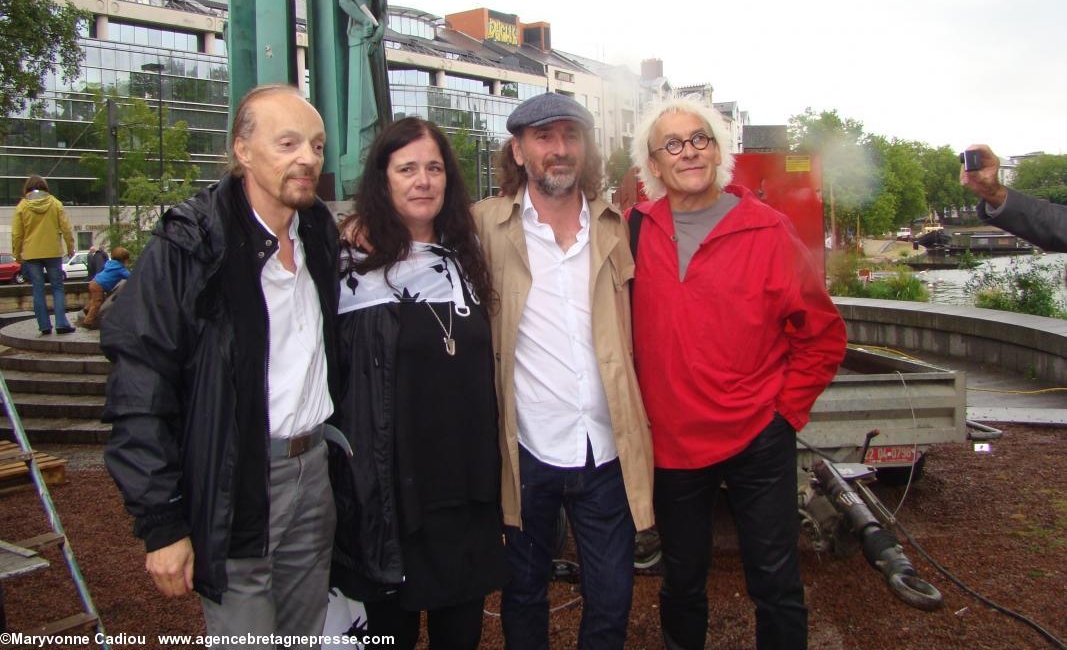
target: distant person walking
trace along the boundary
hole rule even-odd
[[[16,207],[12,225],[12,251],[16,260],[22,264],[22,271],[32,284],[33,308],[41,335],[52,334],[52,327],[45,296],[45,272],[52,287],[56,334],[72,333],[76,330],[67,320],[62,266],[63,242],[68,256],[74,255],[74,242],[71,226],[65,214],[62,203],[48,192],[48,184],[44,178],[35,174],[29,176],[24,186],[23,198]]]
[[[96,246],[91,246],[86,260],[87,270],[87,281],[92,281],[99,272],[103,270],[109,259],[108,253]]]

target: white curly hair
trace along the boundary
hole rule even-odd
[[[665,195],[666,189],[661,180],[653,175],[649,166],[652,133],[658,120],[667,113],[687,113],[699,117],[708,127],[720,150],[721,162],[717,169],[715,182],[720,190],[730,183],[735,160],[729,149],[731,138],[730,132],[725,120],[717,110],[687,97],[673,98],[647,108],[637,128],[635,136],[631,144],[631,158],[638,168],[638,176],[644,187],[645,194],[652,200],[656,200]]]

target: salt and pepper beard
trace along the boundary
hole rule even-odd
[[[574,160],[567,157],[557,157],[549,161],[549,165],[561,162],[571,164],[574,170],[570,172],[553,174],[547,171],[533,180],[544,195],[551,197],[558,197],[570,194],[577,185],[579,176]],[[531,171],[527,169],[527,175]]]

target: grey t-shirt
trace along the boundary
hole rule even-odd
[[[678,211],[673,212],[673,216],[679,261],[680,280],[684,280],[688,266],[694,254],[713,229],[729,211],[739,204],[740,200],[737,196],[724,191],[716,202],[705,208],[699,210],[686,212]]]

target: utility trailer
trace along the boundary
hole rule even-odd
[[[810,423],[798,434],[800,439],[823,452],[835,462],[862,463],[877,468],[879,480],[888,483],[905,482],[915,466],[913,479],[920,477],[929,445],[938,443],[963,442],[967,439],[965,372],[948,370],[923,362],[851,344],[837,375],[813,406]],[[807,469],[814,464],[816,453],[798,441],[798,465]],[[868,441],[867,435],[871,430],[879,433]]]

